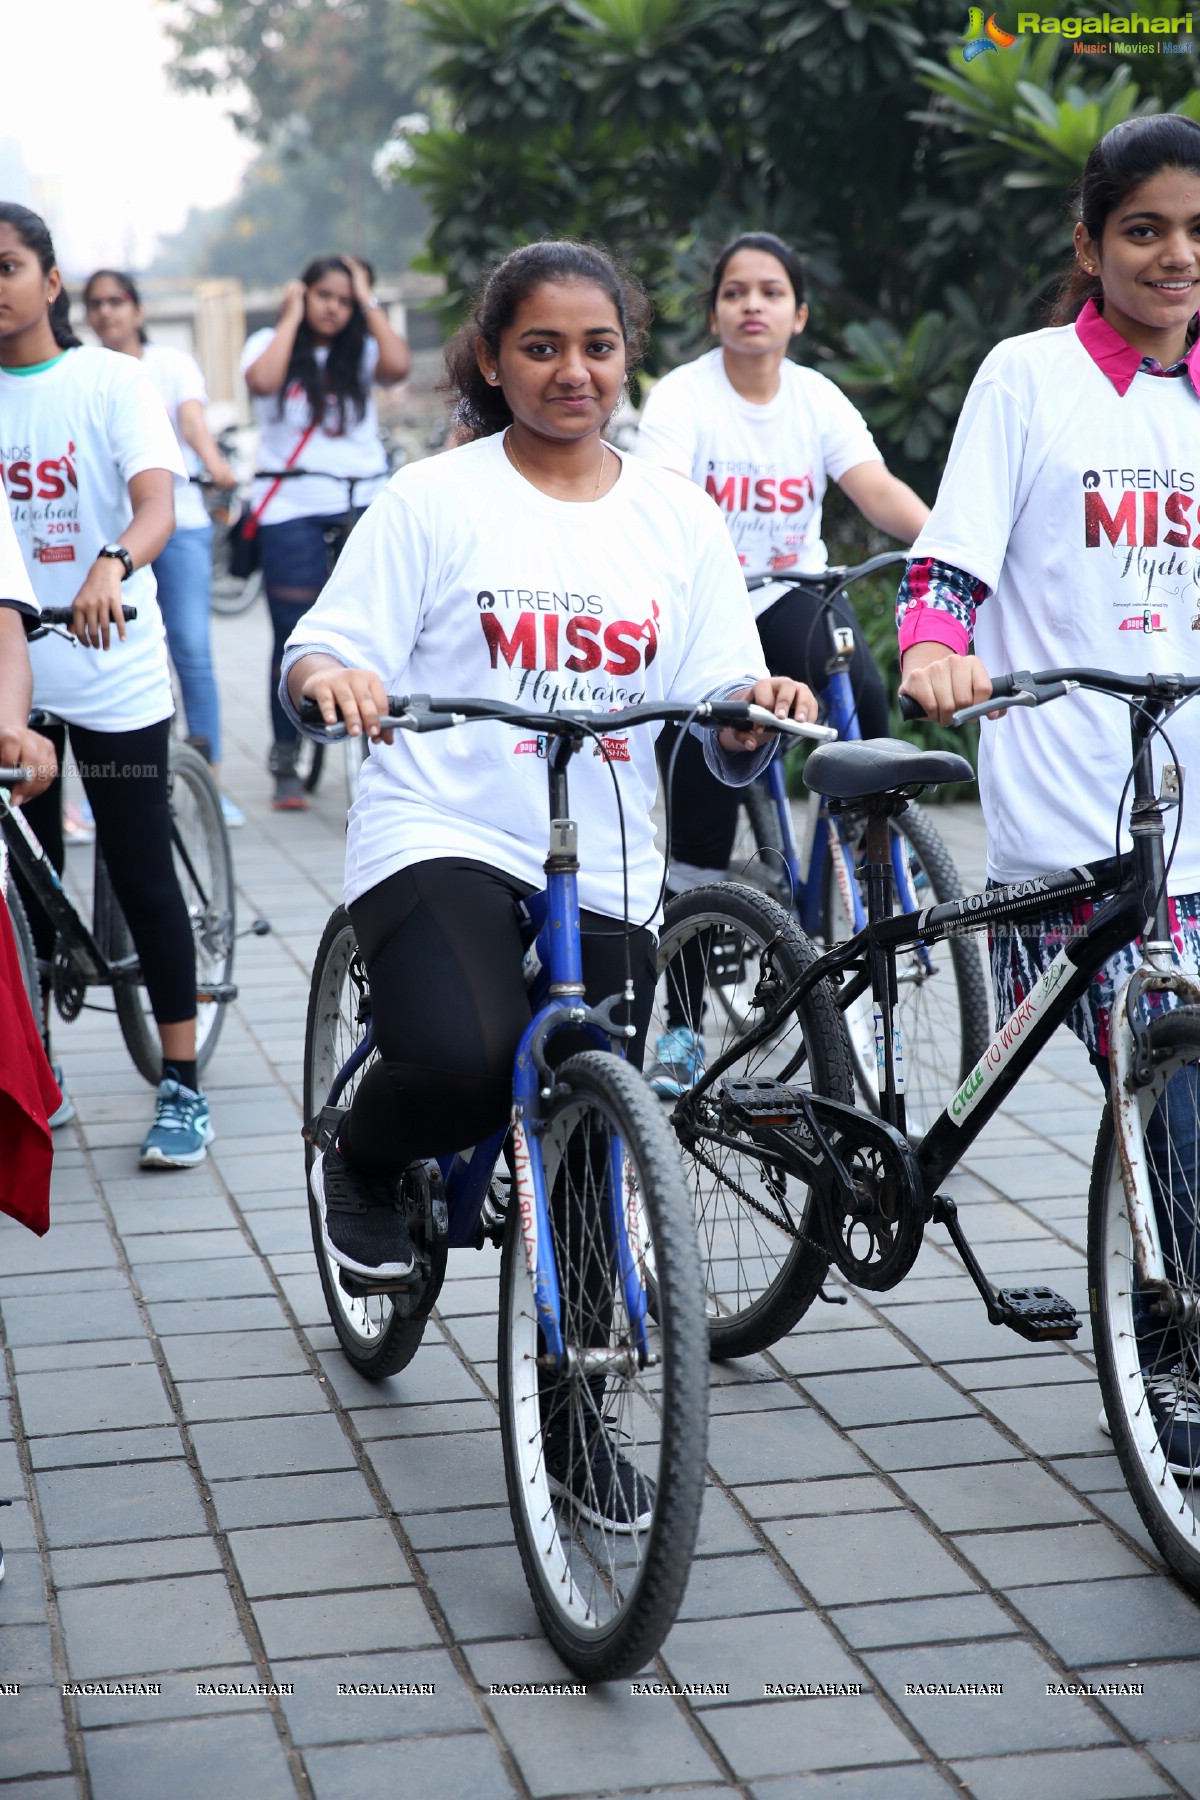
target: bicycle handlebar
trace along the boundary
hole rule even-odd
[[[475,697],[443,698],[425,695],[387,696],[388,714],[380,721],[382,728],[424,732],[451,728],[475,720],[488,719],[537,730],[548,735],[565,735],[574,731],[604,735],[653,722],[684,724],[692,721],[713,729],[766,727],[782,735],[822,742],[834,741],[838,734],[831,728],[778,717],[756,704],[735,701],[645,704],[610,712],[568,708],[556,713],[532,712],[512,703]],[[332,736],[345,737],[345,726],[325,727],[316,703],[306,698],[299,709],[302,724],[328,730]]]
[[[1107,693],[1114,697],[1154,697],[1174,701],[1200,692],[1200,677],[1152,674],[1140,678],[1101,669],[1071,667],[1036,672],[1017,671],[992,677],[992,694],[987,700],[958,710],[953,715],[952,724],[959,726],[995,711],[1005,711],[1014,706],[1035,707],[1082,688]],[[900,699],[901,717],[907,721],[923,720],[928,716],[911,695],[901,694]]]
[[[751,591],[779,582],[810,588],[821,592],[825,598],[831,598],[858,579],[907,560],[907,552],[886,552],[871,558],[857,566],[836,566],[809,573],[787,570],[772,570],[759,572],[745,576],[747,589]]]
[[[0,786],[9,787],[17,785],[22,782],[32,781],[34,777],[34,772],[32,768],[20,766],[0,766]]]
[[[68,626],[73,622],[73,606],[43,607],[36,624],[43,627],[60,626]],[[126,623],[137,619],[137,606],[121,606]]]

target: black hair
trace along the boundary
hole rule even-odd
[[[1200,123],[1182,114],[1159,114],[1135,117],[1116,125],[1094,146],[1087,159],[1076,194],[1076,213],[1094,243],[1099,244],[1109,216],[1137,187],[1165,169],[1181,169],[1200,175]],[[1061,325],[1073,321],[1089,298],[1102,303],[1103,289],[1099,274],[1089,275],[1076,260],[1061,284],[1052,313],[1052,323]]]
[[[317,363],[315,352],[318,346],[305,312],[297,331],[285,377],[279,396],[279,414],[282,418],[287,392],[296,383],[306,394],[310,422],[324,428],[330,400],[336,412],[335,436],[345,432],[348,425],[359,422],[365,414],[369,396],[362,375],[362,357],[367,334],[365,315],[353,293],[353,276],[349,264],[338,254],[314,257],[299,276],[306,290],[311,289],[327,274],[336,270],[351,280],[352,311],[346,324],[328,345],[328,354],[323,370]],[[370,281],[374,279],[373,266],[360,259]]]
[[[83,291],[85,306],[87,305],[93,284],[100,278],[107,278],[115,282],[123,291],[134,307],[140,310],[142,306],[139,290],[132,276],[126,272],[110,268],[101,268],[93,271],[88,278]],[[139,342],[144,345],[149,341],[144,325],[138,327]]]
[[[542,240],[513,250],[482,279],[470,316],[449,341],[444,350],[445,376],[441,388],[452,397],[454,424],[463,440],[490,436],[508,427],[513,416],[499,384],[488,383],[477,365],[476,344],[480,338],[498,356],[502,334],[512,322],[522,302],[539,286],[589,283],[598,286],[613,302],[624,342],[627,382],[639,363],[646,344],[653,307],[637,279],[598,245],[569,240]]]
[[[729,263],[735,254],[744,249],[756,250],[770,255],[780,262],[792,287],[797,310],[805,302],[806,286],[804,267],[796,251],[776,235],[769,232],[748,232],[739,235],[725,245],[714,264],[706,303],[709,316],[715,311],[720,289]]]
[[[44,220],[34,212],[14,202],[0,202],[0,224],[10,225],[26,247],[37,256],[44,274],[48,276],[57,265],[53,242]],[[61,349],[80,347],[80,341],[70,326],[70,300],[64,285],[49,309],[49,322],[56,342]]]

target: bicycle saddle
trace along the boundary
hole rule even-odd
[[[916,785],[931,786],[949,782],[974,781],[975,774],[966,758],[949,751],[922,751],[901,740],[883,737],[868,740],[827,743],[811,751],[802,774],[807,787],[825,797],[849,801]]]

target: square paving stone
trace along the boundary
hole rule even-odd
[[[936,1755],[946,1760],[1023,1751],[1112,1743],[1114,1734],[1085,1699],[1047,1695],[1046,1686],[1059,1680],[1058,1672],[1026,1642],[1004,1640],[981,1644],[964,1644],[868,1653],[864,1659],[899,1710],[907,1717]],[[1001,1685],[1002,1693],[907,1693],[906,1687],[962,1684]]]
[[[253,1608],[267,1654],[272,1660],[377,1650],[407,1649],[440,1643],[439,1634],[418,1592],[411,1586],[369,1589],[352,1592],[255,1601]]]
[[[1193,1661],[1170,1663],[1147,1662],[1088,1668],[1079,1672],[1078,1679],[1092,1683],[1143,1683],[1145,1692],[1141,1695],[1108,1695],[1102,1701],[1136,1740],[1200,1738],[1200,1706],[1196,1703],[1200,1688],[1200,1665]]]
[[[13,1550],[10,1542],[4,1553],[6,1573],[0,1593],[0,1618],[4,1625],[30,1624],[41,1625],[46,1619],[46,1602],[39,1556],[32,1550]],[[6,1518],[7,1510],[0,1518]]]
[[[1093,1515],[1065,1488],[1034,1463],[1023,1461],[989,1464],[985,1472],[968,1465],[897,1473],[897,1483],[942,1531],[955,1532],[1087,1522]]]
[[[102,1224],[66,1224],[56,1226],[53,1231],[40,1238],[31,1233],[6,1234],[4,1268],[6,1276],[81,1269],[117,1269],[116,1252],[106,1226]]]
[[[952,1793],[961,1797],[961,1790],[945,1781],[936,1769],[922,1764],[911,1763],[898,1767],[863,1769],[827,1774],[798,1775],[756,1782],[752,1789],[754,1800],[947,1800]]]
[[[436,1510],[450,1496],[469,1497],[473,1503],[500,1503],[506,1496],[499,1429],[486,1432],[457,1433],[439,1437],[424,1436],[411,1441],[375,1440],[368,1447],[371,1462],[391,1504],[402,1518],[410,1512]]]
[[[354,1468],[354,1455],[339,1422],[330,1415],[310,1414],[293,1417],[261,1418],[245,1422],[196,1423],[192,1428],[192,1437],[204,1475],[211,1481],[260,1474]]]
[[[785,1522],[775,1520],[766,1527],[768,1536],[820,1605],[974,1592],[977,1585],[918,1521],[898,1512],[800,1520],[789,1537]]]
[[[0,1697],[0,1784],[26,1778],[25,1794],[40,1797],[44,1791],[41,1783],[31,1778],[70,1770],[71,1764],[66,1735],[61,1694],[56,1687],[23,1689],[19,1696]]]
[[[90,1368],[32,1373],[20,1378],[20,1391],[25,1428],[30,1437],[60,1437],[68,1434],[93,1432],[105,1426],[112,1430],[173,1424],[172,1409],[157,1368],[151,1363],[130,1367]]]
[[[377,1516],[376,1503],[357,1469],[342,1471],[212,1482],[209,1493],[225,1530]]]
[[[151,1308],[166,1302],[207,1301],[214,1295],[220,1296],[222,1303],[230,1299],[274,1295],[270,1278],[257,1257],[245,1249],[242,1255],[204,1260],[147,1262],[134,1272],[143,1298]]]
[[[93,1370],[105,1367],[141,1365],[154,1366],[154,1359],[148,1339],[143,1334],[135,1338],[122,1338],[92,1341],[87,1348],[87,1365]],[[49,1370],[78,1369],[82,1354],[75,1343],[52,1343],[12,1348],[13,1364],[19,1376],[29,1372]]]
[[[853,1442],[882,1469],[889,1471],[999,1463],[1019,1459],[1024,1454],[982,1418],[961,1418],[920,1423],[861,1428],[852,1433]]]
[[[1200,1608],[1166,1577],[1147,1576],[1143,1578],[1024,1589],[1013,1595],[1013,1603],[1069,1667],[1094,1663],[1099,1645],[1108,1659],[1121,1662],[1194,1656],[1200,1639]]]
[[[865,1475],[845,1478],[826,1478],[821,1480],[781,1482],[735,1488],[738,1500],[756,1520],[776,1518],[792,1519],[808,1516],[835,1515],[873,1511],[903,1510],[903,1502],[876,1476]]]
[[[122,1234],[126,1254],[137,1273],[159,1263],[202,1262],[236,1263],[245,1259],[257,1264],[258,1259],[227,1213],[207,1231],[189,1231],[181,1226],[168,1230]]]
[[[867,1680],[862,1670],[848,1657],[829,1628],[812,1614],[792,1611],[726,1618],[716,1634],[708,1623],[678,1622],[667,1637],[661,1653],[674,1684],[729,1684],[729,1696],[700,1696],[690,1701],[697,1709],[763,1699],[765,1684],[834,1682],[849,1683]]]
[[[355,1408],[349,1413],[356,1431],[363,1440],[387,1438],[410,1440],[453,1433],[494,1430],[497,1424],[497,1408],[488,1400],[480,1396],[472,1400],[438,1402],[434,1405],[406,1405],[402,1408]]]
[[[962,1641],[1016,1635],[1018,1627],[995,1601],[982,1593],[967,1593],[950,1597],[838,1608],[831,1612],[831,1621],[855,1648],[862,1649],[951,1641]]]
[[[503,1800],[517,1792],[491,1739],[481,1731],[469,1735],[404,1739],[403,1776],[405,1791],[432,1796],[440,1800]],[[316,1800],[361,1800],[364,1795],[393,1792],[397,1777],[397,1751],[387,1743],[342,1745],[330,1749],[314,1748],[306,1753],[305,1764]]]
[[[747,1612],[794,1611],[804,1604],[801,1595],[767,1558],[759,1554],[695,1558],[678,1615],[683,1620],[726,1620]]]
[[[220,1571],[223,1567],[217,1545],[209,1536],[190,1536],[94,1546],[83,1549],[53,1549],[50,1554],[54,1580],[57,1589],[135,1582],[156,1577]]]
[[[255,1800],[295,1800],[295,1788],[278,1732],[266,1712],[247,1716],[197,1720],[178,1720],[118,1727],[87,1733],[86,1750],[93,1800],[162,1800],[165,1795],[186,1795],[188,1800],[230,1800],[230,1796],[253,1795]]]
[[[1194,1741],[1172,1744],[1148,1744],[1146,1748],[1175,1778],[1186,1793],[1193,1796],[1200,1793],[1200,1743]]]
[[[485,1638],[511,1638],[540,1632],[518,1553],[510,1541],[499,1546],[448,1552],[430,1552],[421,1557],[422,1570],[455,1638],[462,1642]]]
[[[152,1677],[165,1670],[226,1665],[251,1661],[223,1575],[205,1574],[128,1583],[116,1598],[110,1587],[70,1589],[59,1596],[71,1678],[80,1679],[140,1675]]]
[[[772,1358],[790,1372],[803,1377],[831,1374],[835,1372],[903,1367],[915,1370],[921,1366],[911,1350],[884,1326],[871,1325],[823,1334],[794,1332],[771,1348]]]
[[[354,1371],[340,1350],[321,1356],[322,1369],[331,1388],[344,1405],[351,1408],[397,1408],[409,1404],[435,1404],[441,1402],[479,1399],[479,1388],[452,1350],[428,1336],[413,1363],[399,1375],[380,1382],[369,1382]]]
[[[193,1335],[172,1338],[164,1347],[171,1373],[176,1382],[250,1376],[309,1374],[309,1365],[293,1333],[283,1329],[264,1331],[225,1331],[211,1334],[200,1332]]]
[[[893,1422],[949,1418],[973,1412],[971,1403],[932,1370],[919,1367],[806,1377],[804,1383],[805,1391],[844,1428]]]
[[[1135,1576],[1145,1572],[1145,1561],[1118,1541],[1116,1535],[1100,1524],[1085,1523],[1027,1531],[1003,1531],[957,1536],[955,1545],[990,1585],[1000,1589],[1034,1586],[1050,1582],[1102,1580],[1118,1576]]]
[[[801,1409],[783,1414],[758,1414],[718,1417],[709,1423],[709,1460],[725,1480],[738,1485],[801,1477],[856,1475],[867,1472],[853,1449],[810,1409]]]
[[[405,1534],[416,1551],[471,1548],[496,1544],[511,1544],[513,1540],[512,1519],[507,1505],[487,1507],[462,1506],[424,1514],[404,1514],[402,1521]]]
[[[190,1470],[182,1461],[42,1472],[36,1479],[48,1540],[56,1547],[200,1534],[206,1531],[206,1521]]]
[[[478,1731],[482,1722],[474,1697],[444,1649],[425,1649],[411,1652],[378,1652],[273,1664],[274,1679],[294,1684],[295,1693],[281,1699],[295,1743],[304,1746],[352,1741],[390,1740],[427,1735],[433,1730],[449,1733]],[[371,1692],[371,1688],[413,1688],[432,1684],[435,1694]],[[354,1694],[341,1691],[348,1687],[364,1690]]]
[[[54,1675],[52,1648],[48,1629],[43,1624],[29,1625],[0,1623],[0,1682],[17,1682],[22,1688],[49,1683]]]
[[[162,1337],[229,1332],[250,1335],[274,1330],[282,1324],[284,1317],[278,1300],[274,1296],[250,1296],[232,1299],[162,1300],[148,1304],[148,1310],[153,1327]]]
[[[177,1458],[182,1454],[181,1438],[174,1424],[158,1427],[128,1430],[110,1430],[31,1439],[29,1447],[34,1470],[82,1466],[92,1464],[129,1462]]]
[[[916,1752],[876,1699],[865,1693],[859,1696],[763,1702],[757,1705],[710,1709],[704,1716],[704,1724],[739,1779],[750,1780],[768,1775],[793,1773],[798,1767],[813,1770],[917,1760]]]
[[[953,1769],[976,1800],[1030,1800],[1030,1796],[1053,1796],[1053,1800],[1148,1800],[1152,1796],[1170,1794],[1170,1788],[1141,1755],[1130,1749],[1115,1748],[1046,1753],[1038,1756],[1016,1756],[990,1760],[956,1762]]]
[[[229,1541],[247,1593],[252,1597],[381,1587],[409,1583],[413,1578],[403,1553],[388,1525],[380,1519],[362,1519],[232,1532]]]
[[[5,1332],[10,1346],[80,1344],[108,1338],[130,1338],[145,1342],[144,1328],[133,1297],[122,1283],[122,1287],[75,1293],[68,1304],[48,1306],[44,1298],[10,1299],[4,1303]]]
[[[261,1713],[269,1706],[266,1697],[248,1691],[263,1681],[255,1664],[246,1661],[239,1664],[209,1665],[201,1669],[163,1672],[153,1678],[161,1690],[158,1694],[95,1693],[77,1696],[74,1702],[84,1729],[106,1726],[251,1712]]]
[[[329,1404],[328,1393],[312,1374],[301,1375],[249,1376],[239,1380],[190,1381],[178,1383],[178,1390],[185,1417],[190,1421],[219,1420],[241,1420],[279,1415],[324,1414]]]
[[[1099,1392],[1088,1384],[1068,1383],[1059,1386],[996,1390],[983,1397],[988,1408],[1038,1454],[1061,1456],[1076,1451],[1086,1454],[1099,1447]]]

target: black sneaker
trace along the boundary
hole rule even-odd
[[[345,1270],[369,1282],[402,1282],[413,1273],[416,1257],[402,1203],[400,1178],[369,1178],[354,1174],[334,1144],[312,1166],[309,1183],[321,1217],[323,1242],[330,1256]]]
[[[603,1422],[595,1422],[586,1441],[571,1435],[564,1425],[546,1435],[545,1458],[550,1495],[565,1498],[586,1522],[626,1536],[646,1530],[652,1522],[656,1487],[612,1444]]]
[[[1169,1468],[1174,1475],[1195,1479],[1200,1473],[1200,1385],[1187,1374],[1181,1362],[1165,1373],[1145,1378],[1145,1389],[1149,1406]]]

